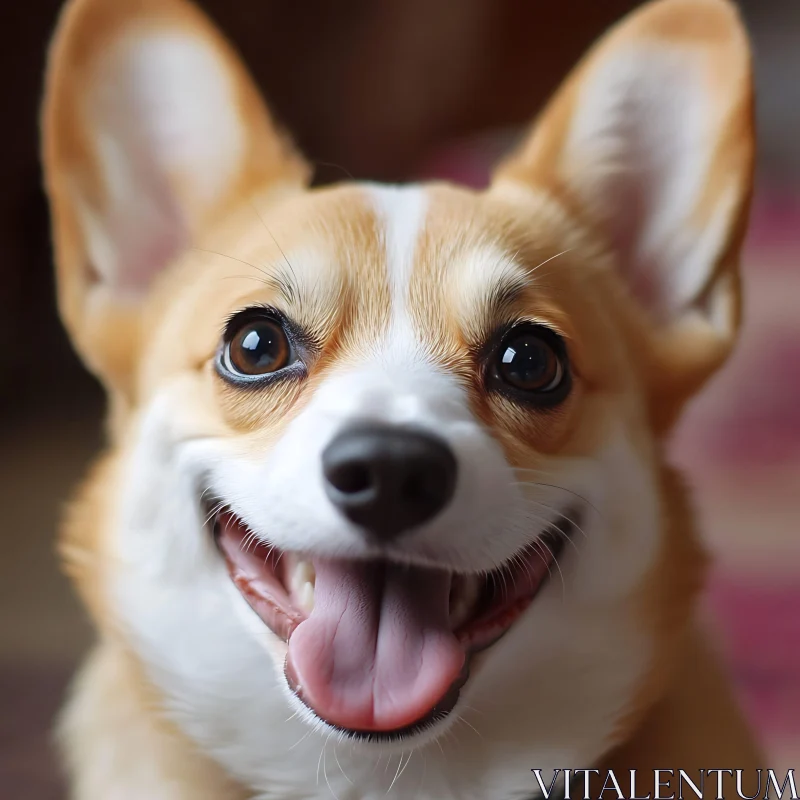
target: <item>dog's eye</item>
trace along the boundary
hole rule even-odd
[[[243,322],[234,332],[225,345],[222,361],[225,368],[232,373],[245,376],[256,376],[270,374],[282,369],[290,363],[291,347],[286,334],[279,322],[266,317],[262,317]]]
[[[540,325],[526,324],[512,329],[502,340],[495,353],[492,377],[500,390],[510,390],[515,395],[549,404],[562,401],[569,389],[569,371],[563,342],[553,331]]]

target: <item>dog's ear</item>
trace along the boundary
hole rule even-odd
[[[71,0],[64,9],[49,53],[43,114],[43,158],[53,223],[61,314],[79,352],[92,370],[112,388],[127,392],[136,355],[140,303],[156,275],[190,244],[212,215],[219,213],[235,198],[256,190],[295,191],[305,186],[309,174],[305,164],[281,135],[237,55],[211,22],[187,0]]]
[[[566,208],[598,234],[611,251],[627,292],[636,302],[633,311],[641,330],[636,337],[657,426],[668,427],[680,406],[725,359],[734,341],[740,313],[738,261],[749,209],[754,143],[750,54],[746,35],[734,6],[726,0],[658,0],[641,7],[610,31],[586,56],[546,108],[520,149],[497,169],[491,191],[525,198],[519,187],[535,187],[553,193]]]

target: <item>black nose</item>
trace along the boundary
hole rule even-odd
[[[445,507],[452,497],[456,484],[457,465],[454,455],[446,443],[436,436],[413,428],[383,425],[353,427],[342,432],[327,446],[322,455],[323,472],[327,494],[335,506],[351,521],[364,529],[374,538],[384,540],[392,538],[433,518]]]

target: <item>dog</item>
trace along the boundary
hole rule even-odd
[[[444,184],[391,186],[363,182],[309,189],[310,168],[275,122],[231,45],[189,0],[69,0],[49,51],[43,112],[43,159],[53,224],[60,312],[76,349],[108,393],[108,445],[68,510],[59,553],[97,627],[97,642],[78,675],[58,730],[76,800],[230,800],[241,798],[444,798],[509,800],[540,795],[532,770],[561,781],[559,769],[757,768],[760,757],[696,611],[707,565],[687,487],[665,458],[665,443],[684,405],[725,361],[734,343],[740,315],[739,257],[748,215],[755,152],[748,36],[728,0],[656,0],[632,12],[590,50],[482,192]]]

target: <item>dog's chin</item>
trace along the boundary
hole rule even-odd
[[[285,645],[284,675],[289,689],[308,711],[310,718],[355,739],[389,742],[424,733],[446,719],[456,707],[475,656],[495,644],[526,611],[545,584],[556,561],[577,525],[574,514],[563,514],[560,523],[545,529],[500,568],[481,574],[465,574],[442,567],[418,566],[386,559],[335,559],[279,550],[252,533],[230,509],[224,506],[211,517],[213,534],[232,581],[262,623]]]

